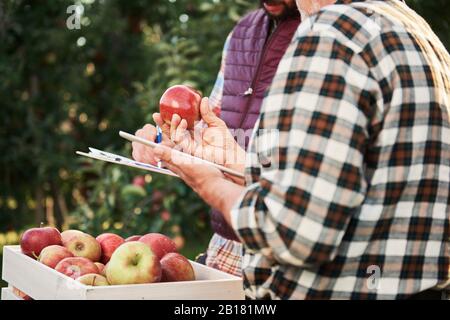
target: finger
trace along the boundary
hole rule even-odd
[[[175,136],[176,130],[178,127],[182,119],[181,118],[178,114],[174,114],[172,117],[170,125],[170,139],[173,141],[175,141]]]
[[[146,124],[141,130],[139,130],[142,138],[152,141],[154,141],[156,138],[157,132],[156,127],[150,124]]]
[[[164,136],[168,139],[170,138],[170,125],[169,125],[163,121],[163,120],[160,113],[154,113],[153,116],[152,116],[155,123],[157,125],[161,128],[163,135]]]
[[[153,150],[154,156],[157,161],[163,161],[169,163],[173,162],[172,161],[171,157],[172,151],[171,149],[163,145],[156,147]]]
[[[134,142],[132,142],[132,156],[135,161],[142,162],[141,155],[141,153],[138,146],[137,147],[138,143]]]
[[[176,128],[174,136],[174,140],[173,140],[176,144],[181,146],[182,147],[188,144],[189,142],[190,135],[188,131],[187,133],[187,121],[184,119],[182,119],[178,127]]]
[[[202,119],[203,119],[208,126],[224,126],[226,127],[225,123],[219,118],[216,115],[211,109],[209,106],[209,99],[206,97],[202,99],[200,106],[200,110]]]

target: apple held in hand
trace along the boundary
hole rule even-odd
[[[115,234],[111,233],[100,234],[96,239],[99,244],[100,244],[102,252],[101,261],[104,264],[108,263],[113,253],[119,246],[125,242],[123,238]]]
[[[24,232],[21,238],[20,243],[21,249],[23,253],[33,258],[37,259],[43,249],[48,246],[53,245],[61,245],[62,241],[60,232],[56,228],[50,227],[43,227],[39,228],[33,228],[28,230]]]
[[[190,130],[194,127],[196,121],[200,121],[200,104],[202,96],[199,92],[188,86],[182,85],[176,85],[167,89],[160,99],[160,113],[162,118],[166,123],[170,124],[173,115],[178,114],[181,118],[186,120]]]
[[[79,282],[89,286],[108,286],[109,284],[107,280],[104,276],[98,274],[94,274],[90,273],[91,274],[86,274],[82,276],[77,278],[76,280],[79,281]]]
[[[54,269],[59,262],[64,259],[69,257],[73,257],[73,254],[66,248],[62,246],[58,245],[52,245],[43,249],[38,259],[38,261],[48,266],[49,267]]]
[[[99,274],[98,268],[93,262],[86,258],[82,257],[70,257],[62,260],[56,265],[55,270],[72,278],[76,279],[86,274],[94,273]]]
[[[78,233],[70,236],[68,240],[63,244],[74,256],[87,258],[93,262],[97,262],[100,261],[101,255],[102,253],[100,245],[94,237],[88,234],[84,233]]]
[[[125,243],[118,248],[113,254],[106,268],[106,275],[108,282],[112,285],[138,284],[158,282],[161,278],[161,268],[159,260],[147,245],[140,242],[135,241]]]
[[[139,241],[144,243],[148,245],[153,252],[155,253],[159,260],[165,255],[172,252],[177,252],[177,248],[175,242],[171,239],[163,234],[155,233],[149,233],[140,238]]]
[[[193,268],[190,263],[189,260],[182,255],[178,253],[169,253],[160,260],[162,271],[162,282],[187,281],[191,281],[195,280],[195,274]]]

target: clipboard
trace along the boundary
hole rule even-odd
[[[141,169],[152,172],[159,173],[171,176],[180,177],[170,170],[162,168],[149,164],[140,162],[115,154],[93,148],[89,147],[89,153],[82,152],[80,151],[76,151],[76,154],[82,156],[97,160],[108,162],[130,167]]]
[[[166,148],[170,150],[178,156],[184,157],[191,160],[195,163],[212,166],[228,174],[244,179],[244,175],[239,172],[206,160],[191,155],[159,144],[152,141],[141,138],[123,131],[120,131],[119,134],[121,137],[132,142],[136,142],[152,147],[161,147]]]

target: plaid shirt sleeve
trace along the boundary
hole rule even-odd
[[[260,127],[275,126],[280,135],[273,145],[259,145],[258,152],[278,155],[277,164],[271,163],[271,169],[262,170],[258,180],[249,186],[239,205],[233,212],[233,223],[248,249],[261,251],[282,263],[300,266],[307,265],[319,265],[332,259],[348,225],[353,209],[361,205],[367,188],[362,170],[364,149],[368,138],[366,127],[372,116],[371,111],[364,109],[378,99],[379,87],[372,77],[365,62],[347,45],[321,31],[311,31],[296,40],[279,67],[276,78],[264,106],[264,114],[260,121]],[[268,141],[264,136],[271,132],[255,132],[257,140]],[[287,106],[281,111],[279,105]]]

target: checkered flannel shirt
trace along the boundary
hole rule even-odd
[[[362,3],[338,1],[302,23],[283,59],[263,104],[259,122],[253,136],[246,166],[247,188],[231,212],[233,225],[244,245],[243,269],[246,294],[252,298],[293,299],[401,299],[435,286],[448,278],[449,261],[450,151],[449,105],[437,102],[434,81],[424,54],[412,35],[397,21],[367,9],[367,5],[396,7],[391,1],[373,1]],[[440,94],[449,97],[449,91],[440,89]],[[271,159],[272,163],[261,164],[261,159]]]

